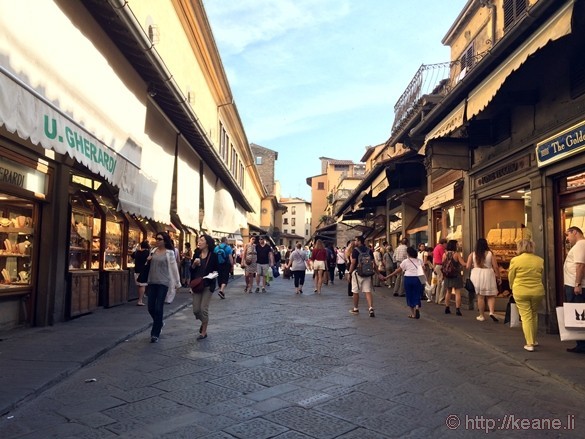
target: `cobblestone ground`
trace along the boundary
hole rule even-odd
[[[134,438],[277,439],[332,438],[347,439],[476,437],[492,436],[519,437],[585,437],[584,395],[550,378],[539,374],[497,352],[429,319],[408,320],[402,299],[377,297],[376,318],[370,318],[363,302],[360,315],[349,315],[350,302],[343,284],[325,287],[321,295],[313,294],[310,279],[303,295],[294,295],[291,282],[277,278],[266,294],[244,294],[242,279],[231,284],[225,301],[214,295],[210,309],[211,317],[207,340],[196,341],[199,326],[188,307],[167,320],[159,344],[150,344],[148,331],[132,338],[33,400],[0,421],[0,438]],[[561,430],[545,429],[557,421]],[[465,319],[474,319],[473,313],[466,313]]]

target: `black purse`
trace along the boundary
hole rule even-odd
[[[136,280],[139,283],[147,283],[150,269],[150,260],[147,260],[141,270]],[[152,250],[150,253],[149,251],[149,256],[151,256],[153,252]]]

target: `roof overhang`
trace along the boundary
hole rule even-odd
[[[82,0],[83,4],[143,80],[156,94],[152,99],[160,108],[212,171],[220,178],[234,199],[245,209],[250,212],[255,212],[240,187],[205,134],[205,130],[202,126],[198,118],[150,41],[126,2],[120,1],[119,7],[113,4],[113,0]]]

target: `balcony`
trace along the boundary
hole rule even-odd
[[[460,59],[455,61],[421,66],[395,105],[394,110],[395,116],[392,131],[392,136],[407,125],[427,105],[433,107],[444,99],[465,76],[471,71],[488,52],[487,51],[473,56],[466,54]]]

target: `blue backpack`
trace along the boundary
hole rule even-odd
[[[218,263],[220,264],[224,264],[228,262],[228,257],[225,250],[225,244],[221,244],[217,246],[216,246],[214,250],[214,253],[216,253],[218,257]]]

